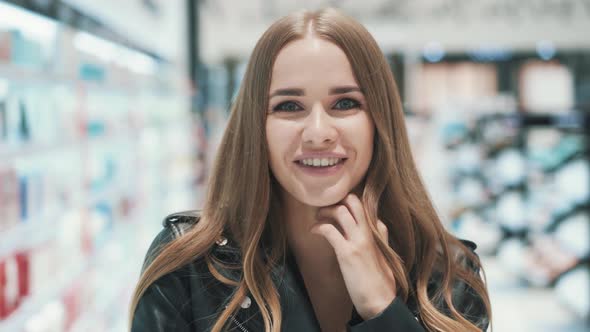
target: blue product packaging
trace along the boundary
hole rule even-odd
[[[29,177],[25,174],[24,174],[19,177],[19,193],[20,217],[22,221],[26,221],[28,217],[28,201],[29,181]]]

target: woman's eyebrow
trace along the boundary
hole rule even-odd
[[[305,94],[303,89],[295,88],[287,88],[285,89],[278,89],[273,92],[270,96],[270,98],[271,98],[275,96],[302,96]]]
[[[287,88],[283,89],[278,89],[273,92],[269,97],[270,98],[277,96],[301,96],[305,95],[304,89],[296,88]],[[340,87],[335,87],[330,89],[329,92],[330,95],[338,94],[342,94],[355,91],[362,93],[361,89],[356,86],[342,86]]]
[[[355,86],[343,86],[341,87],[337,87],[330,89],[329,94],[331,95],[338,94],[342,94],[355,91],[363,93],[359,87]]]

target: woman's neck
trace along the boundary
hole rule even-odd
[[[316,267],[324,273],[339,273],[339,269],[334,250],[327,240],[321,236],[310,232],[311,227],[317,223],[316,214],[320,207],[315,207],[304,204],[294,199],[284,201],[283,208],[283,220],[285,224],[287,243],[291,251],[299,263],[308,266]]]

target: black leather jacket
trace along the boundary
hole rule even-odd
[[[194,332],[209,331],[219,314],[232,295],[234,288],[223,284],[215,279],[209,271],[203,259],[198,260],[164,276],[151,285],[140,299],[132,321],[131,332]],[[295,260],[289,252],[277,280],[277,287],[280,297],[283,318],[281,332],[317,332],[321,331],[311,303]],[[386,309],[374,318],[363,320],[354,308],[347,326],[347,332],[417,332],[426,330],[418,319],[417,307],[409,301],[405,304],[400,297],[396,297]],[[148,259],[158,252],[160,246],[180,235],[198,221],[198,211],[188,211],[173,214],[165,218],[163,230],[156,236],[147,253],[143,269],[152,261]],[[453,301],[461,312],[485,331],[488,325],[488,319],[481,301],[464,282],[453,287]],[[245,332],[264,331],[263,321],[252,296],[248,294],[237,313],[231,317],[231,330]],[[224,262],[239,262],[241,252],[231,238],[224,236],[218,240],[212,252],[215,257]],[[477,247],[472,241],[460,240],[473,250]],[[434,291],[437,286],[437,280],[433,280],[427,291]],[[228,271],[226,275],[234,275],[242,271]]]

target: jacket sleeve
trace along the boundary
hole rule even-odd
[[[347,326],[347,332],[379,332],[383,331],[394,332],[424,332],[425,329],[401,298],[396,297],[388,307],[382,312],[371,319],[365,320],[353,309],[353,315]],[[453,303],[455,307],[463,316],[481,329],[481,331],[486,331],[489,324],[489,319],[483,302],[480,296],[470,287],[464,282],[457,282],[454,286],[452,292]],[[472,241],[461,240],[477,255],[475,252],[476,245]],[[471,269],[479,275],[479,269],[471,262],[466,262]],[[442,311],[448,313],[448,309],[443,306]],[[437,287],[436,283],[432,283]]]
[[[379,314],[371,319],[365,320],[354,310],[352,319],[347,323],[347,332],[424,332],[424,329],[400,297],[395,297],[393,301]]]
[[[131,325],[131,332],[193,332],[196,330],[189,324],[190,310],[190,300],[187,296],[188,292],[185,283],[180,277],[178,272],[173,272],[163,276],[150,285],[140,298],[134,314]],[[142,272],[159,252],[162,245],[173,238],[173,232],[166,228],[158,234],[147,252],[143,267]]]

